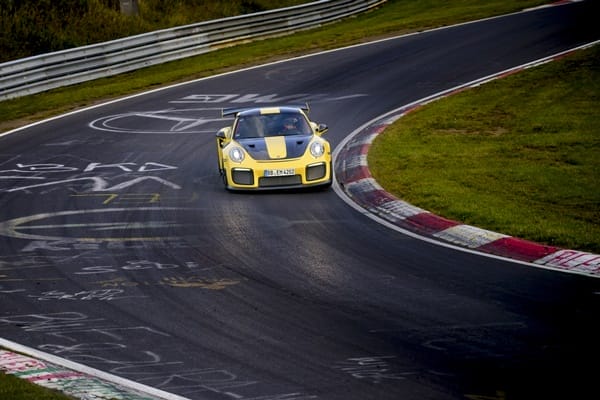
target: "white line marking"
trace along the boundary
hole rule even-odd
[[[145,385],[93,368],[59,357],[1,338],[0,339],[0,346],[13,351],[61,366],[62,367],[88,375],[132,390],[164,400],[188,400],[190,399],[167,392]]]
[[[499,77],[509,72],[525,68],[544,63],[571,52],[591,47],[600,43],[600,40],[589,43],[537,60],[477,79],[467,83],[439,92],[397,108],[367,122],[353,131],[337,145],[333,152],[333,159],[335,160],[342,149],[359,133],[375,123],[385,118],[390,118],[399,113],[401,110],[428,103],[441,98],[455,91],[477,85]],[[433,244],[459,251],[513,263],[549,270],[581,275],[588,277],[600,278],[600,275],[592,275],[581,271],[573,270],[567,270],[539,264],[509,258],[453,245],[420,235],[397,226],[382,218],[366,210],[361,206],[355,203],[340,187],[335,178],[332,187],[338,196],[345,202],[360,213],[393,230],[413,238]]]

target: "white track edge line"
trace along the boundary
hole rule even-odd
[[[406,229],[400,227],[370,212],[354,202],[343,190],[334,178],[333,188],[337,195],[350,206],[364,215],[389,228],[410,237],[433,244],[452,249],[472,254],[523,265],[549,270],[580,275],[587,277],[600,278],[600,275],[593,275],[580,271],[569,270],[540,264],[513,259],[506,257],[475,250],[455,245],[420,235]],[[376,117],[354,130],[339,143],[334,150],[333,157],[335,159],[344,146],[360,132],[375,122],[386,118],[397,113],[401,110],[442,98],[447,94],[455,91],[473,86],[498,78],[510,72],[515,71],[547,62],[553,59],[572,52],[594,46],[600,43],[599,40],[582,45],[527,63],[507,69],[437,93],[412,102]]]
[[[69,369],[136,391],[145,394],[165,400],[189,400],[189,399],[124,378],[72,361],[26,346],[1,338],[0,339],[0,346],[12,351],[36,358]]]

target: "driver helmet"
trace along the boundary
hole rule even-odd
[[[296,129],[298,120],[296,117],[288,117],[284,119],[284,121],[283,125],[286,130],[292,130]]]

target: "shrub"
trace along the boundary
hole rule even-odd
[[[0,62],[96,43],[156,30],[208,20],[278,8],[308,2],[300,0],[234,0],[230,1],[180,0],[139,0],[139,15],[129,16],[120,13],[120,0],[1,0],[0,5],[0,25],[3,31],[0,37]]]

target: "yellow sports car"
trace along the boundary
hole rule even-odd
[[[291,106],[235,109],[222,109],[222,116],[235,115],[233,125],[220,129],[216,135],[219,170],[226,188],[230,190],[252,189],[257,190],[323,186],[330,186],[332,182],[332,169],[330,143],[321,137],[328,129],[326,125],[313,122],[307,116],[309,110],[307,106]]]

